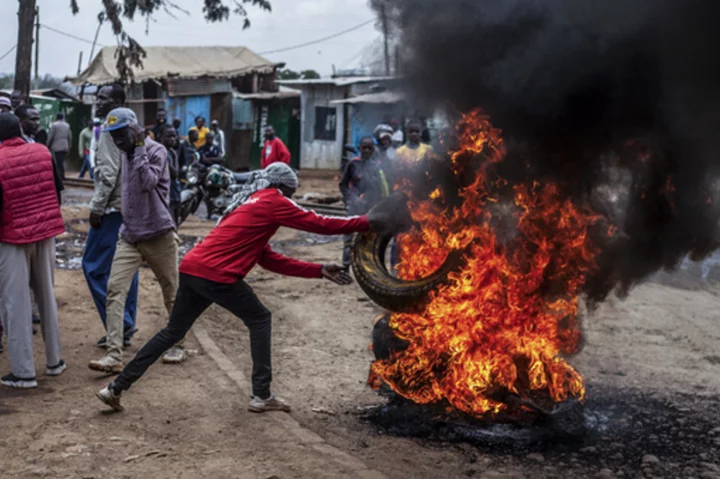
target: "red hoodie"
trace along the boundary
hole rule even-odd
[[[181,273],[202,278],[219,283],[231,284],[246,276],[256,264],[270,271],[284,275],[311,278],[320,278],[322,265],[305,262],[286,257],[273,251],[267,243],[281,226],[288,227],[323,235],[336,235],[367,231],[370,223],[365,215],[347,218],[321,216],[311,211],[303,209],[276,189],[265,189],[253,194],[247,202],[237,208],[214,228],[206,238],[186,254],[179,268]]]
[[[275,162],[281,162],[287,164],[289,167],[291,157],[290,153],[284,143],[277,136],[271,140],[267,140],[264,145],[261,158],[261,168],[263,169]]]

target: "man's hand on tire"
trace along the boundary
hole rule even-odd
[[[324,265],[321,271],[323,277],[334,283],[341,285],[349,285],[353,283],[353,279],[343,266],[335,264],[328,264]]]

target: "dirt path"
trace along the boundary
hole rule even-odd
[[[364,384],[372,356],[368,348],[372,323],[381,310],[368,301],[357,286],[343,288],[323,282],[280,277],[257,268],[247,279],[273,313],[274,391],[294,404],[293,419],[324,442],[302,441],[294,431],[296,424],[283,418],[246,413],[247,394],[232,376],[248,377],[250,368],[247,332],[239,320],[218,307],[209,308],[200,323],[217,350],[207,354],[192,337],[187,346],[199,352],[183,366],[156,365],[123,399],[128,411],[121,414],[104,414],[93,393],[106,382],[86,368],[87,361],[101,353],[93,344],[103,332],[80,271],[59,271],[56,279],[66,360],[72,366],[63,377],[52,379],[39,375],[40,388],[33,391],[0,390],[0,445],[0,470],[8,477],[213,477],[283,478],[352,477],[358,473],[343,465],[336,452],[348,454],[373,470],[365,477],[418,478],[452,477],[511,478],[618,477],[720,477],[720,335],[715,314],[720,304],[713,283],[697,283],[681,276],[663,277],[637,288],[626,301],[611,301],[585,319],[586,347],[571,362],[588,378],[587,408],[594,425],[586,437],[571,443],[499,443],[489,440],[470,441],[448,435],[440,429],[426,431],[425,438],[401,437],[401,428],[383,429],[365,419],[367,407],[386,402]],[[339,238],[324,239],[282,229],[274,240],[275,249],[310,261],[338,261],[342,244]],[[138,335],[130,355],[166,321],[158,286],[148,271],[143,271]],[[195,219],[180,231],[187,241],[206,232],[211,224]],[[83,220],[85,213],[80,207],[66,213],[66,219]],[[42,365],[40,339],[35,339],[38,364]],[[7,357],[0,354],[0,371],[7,371]],[[82,233],[85,224],[77,222],[72,229]],[[216,361],[218,354],[225,358],[221,368]]]

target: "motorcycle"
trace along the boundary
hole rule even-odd
[[[183,168],[182,177],[183,187],[178,216],[178,226],[184,222],[189,216],[197,211],[200,205],[204,201],[206,205],[208,219],[215,215],[222,215],[231,202],[234,195],[242,189],[243,185],[249,181],[251,173],[236,173],[220,165],[207,166],[197,161]]]

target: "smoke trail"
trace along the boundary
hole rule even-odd
[[[588,202],[611,218],[621,231],[612,241],[601,240],[600,271],[588,280],[587,290],[590,301],[603,300],[611,291],[626,292],[629,287],[661,268],[674,268],[687,254],[700,258],[718,247],[717,153],[720,149],[720,53],[720,2],[711,0],[371,0],[373,7],[384,6],[399,31],[403,73],[415,105],[429,107],[452,105],[462,112],[481,106],[504,132],[509,148],[502,175],[511,180],[546,178],[558,182],[576,199]]]

